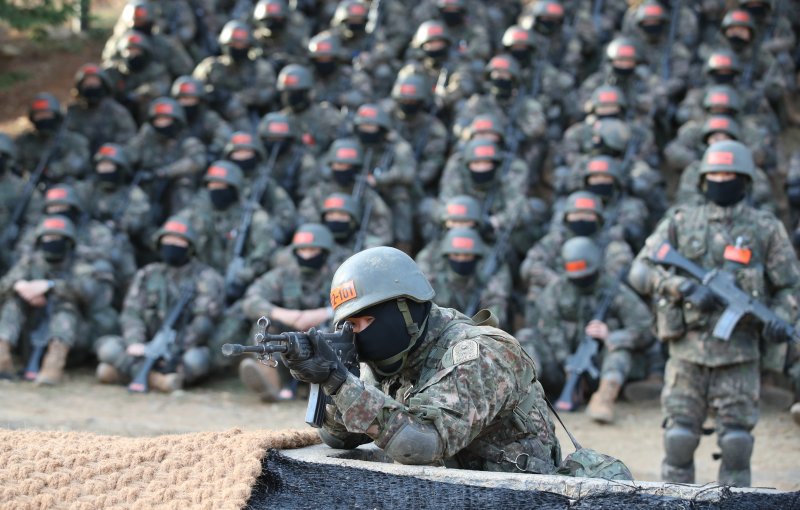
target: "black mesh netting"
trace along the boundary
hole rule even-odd
[[[275,450],[270,450],[263,462],[263,468],[247,506],[253,509],[389,509],[405,508],[446,510],[454,508],[465,509],[581,509],[648,510],[652,509],[723,510],[800,510],[800,492],[770,495],[725,493],[718,502],[697,502],[668,497],[660,497],[635,492],[616,494],[588,495],[575,501],[558,494],[541,491],[522,491],[498,488],[490,488],[439,482],[355,468],[311,463],[285,457]]]

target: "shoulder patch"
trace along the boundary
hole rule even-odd
[[[479,344],[474,340],[464,340],[452,346],[452,351],[453,365],[457,365],[477,359],[479,356]]]

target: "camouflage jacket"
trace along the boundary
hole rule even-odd
[[[216,57],[208,57],[197,65],[192,75],[213,89],[210,95],[211,103],[224,117],[232,122],[247,116],[247,110],[251,109],[264,110],[269,109],[276,96],[276,73],[268,61],[261,59],[252,59],[239,63],[234,62],[230,57],[224,55]],[[240,125],[236,128],[250,127]]]
[[[134,186],[126,183],[111,189],[99,186],[91,178],[78,184],[76,189],[82,200],[84,207],[88,208],[90,216],[94,219],[103,222],[111,221],[119,212],[119,207],[126,206],[116,227],[127,233],[132,238],[141,238],[148,230],[150,218],[150,204],[148,196],[139,186]]]
[[[167,179],[178,179],[183,178],[188,181],[193,181],[200,172],[204,170],[206,157],[204,145],[197,139],[191,136],[185,130],[175,138],[167,138],[157,133],[150,124],[144,124],[135,137],[128,142],[126,149],[132,167],[150,171],[162,171]]]
[[[264,57],[268,58],[277,73],[283,67],[290,64],[300,64],[305,65],[307,61],[307,51],[310,29],[310,25],[303,15],[295,10],[290,10],[285,27],[279,31],[273,31],[265,27],[259,27],[254,30],[253,34],[255,42]]]
[[[315,72],[314,76],[313,97],[315,102],[327,102],[338,108],[345,107],[355,110],[362,104],[370,101],[373,95],[372,90],[371,79],[364,71],[356,71],[350,66],[340,62],[333,73],[328,76]]]
[[[269,215],[273,224],[273,234],[276,239],[281,241],[293,232],[297,225],[297,210],[292,200],[284,189],[276,182],[274,178],[269,178],[260,204]],[[256,168],[251,176],[249,173],[245,174],[245,187],[239,196],[249,199],[252,193],[252,187],[258,179],[260,174],[266,170],[266,163],[262,163]]]
[[[532,361],[524,352],[515,338],[497,328],[476,325],[465,316],[452,309],[440,308],[434,304],[428,318],[427,333],[421,345],[410,354],[402,371],[379,382],[370,381],[367,373],[361,381],[351,374],[333,397],[334,405],[328,406],[324,428],[325,433],[353,446],[374,441],[379,448],[386,448],[402,429],[410,422],[434,431],[439,439],[440,451],[433,452],[432,458],[458,467],[496,471],[515,471],[514,464],[495,464],[476,451],[486,444],[503,451],[511,460],[524,453],[537,460],[537,472],[553,472],[561,459],[560,447]],[[519,427],[513,424],[512,415],[519,415]],[[397,462],[414,463],[412,459],[396,458]]]
[[[193,68],[194,62],[182,44],[167,36],[157,33],[146,36],[152,50],[152,58],[160,63],[165,67],[169,74],[168,78],[175,78],[179,76],[190,74]],[[105,66],[111,66],[122,60],[118,51],[121,38],[126,34],[127,29],[115,30],[115,34],[108,39],[102,53],[102,61]]]
[[[43,181],[50,183],[70,182],[81,179],[88,170],[90,157],[88,140],[81,134],[65,129],[56,147],[52,149],[43,176]],[[57,133],[43,134],[33,130],[29,130],[18,136],[14,142],[17,148],[17,164],[24,172],[33,172],[39,162],[50,150]]]
[[[292,142],[286,150],[282,150],[276,159],[276,163],[271,175],[273,179],[282,187],[294,202],[298,205],[306,193],[320,180],[320,170],[315,157],[301,142]]]
[[[581,83],[579,90],[579,101],[584,104],[589,101],[594,90],[605,84],[619,87],[625,95],[628,106],[628,120],[640,119],[644,122],[650,122],[655,107],[666,95],[666,88],[661,85],[657,76],[652,74],[647,65],[638,65],[631,76],[624,77],[618,76],[612,69],[611,65],[607,63]]]
[[[209,164],[216,160],[221,158],[225,147],[233,133],[232,127],[215,111],[205,106],[201,106],[196,118],[188,120],[188,124],[187,128],[190,136],[196,138],[204,144],[206,151],[206,160]]]
[[[447,157],[448,137],[448,132],[441,120],[426,112],[421,112],[411,118],[405,118],[396,106],[393,100],[389,99],[382,103],[385,110],[391,112],[393,121],[393,127],[399,135],[409,143],[416,159],[418,179],[422,186],[431,190],[436,188]]]
[[[129,109],[138,123],[146,121],[148,108],[151,101],[159,97],[168,95],[171,84],[170,76],[163,64],[151,60],[143,70],[135,72],[128,69],[124,62],[119,62],[105,69],[113,88],[115,98]]]
[[[100,146],[106,143],[124,144],[136,134],[137,127],[135,122],[128,110],[112,98],[106,98],[96,107],[90,107],[80,100],[70,104],[67,110],[67,129],[82,134],[89,142],[90,154],[94,154]]]
[[[684,170],[681,176],[675,198],[675,204],[679,206],[686,205],[702,205],[706,200],[700,189],[700,161],[695,161]],[[749,190],[749,204],[757,208],[774,214],[776,210],[775,196],[768,176],[761,168],[755,167],[755,178]]]
[[[462,130],[468,127],[475,117],[482,114],[492,114],[497,116],[499,124],[503,126],[507,133],[509,119],[514,116],[515,120],[514,125],[521,137],[521,145],[537,141],[544,136],[547,125],[547,119],[542,105],[535,99],[528,97],[522,98],[520,105],[516,96],[506,100],[499,99],[491,94],[476,94],[469,98],[459,111],[453,124],[453,134],[458,138],[462,138]]]
[[[254,281],[247,290],[243,299],[243,310],[248,319],[255,320],[264,315],[268,316],[275,306],[293,310],[303,310],[314,309],[328,306],[331,279],[333,272],[330,262],[326,264],[318,271],[310,271],[302,269],[293,259],[290,263],[274,268]]]
[[[312,103],[307,109],[301,112],[297,112],[287,107],[280,111],[287,116],[294,125],[295,132],[299,133],[302,141],[315,157],[324,153],[330,145],[339,135],[344,119],[340,111],[329,104],[323,103]]]

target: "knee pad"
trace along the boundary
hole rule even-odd
[[[97,343],[96,353],[99,361],[110,364],[118,368],[122,365],[126,355],[126,347],[123,341],[120,337],[110,335],[101,337]]]
[[[186,382],[192,382],[208,374],[210,370],[211,363],[209,349],[206,347],[199,347],[190,349],[184,353],[181,359]]]
[[[684,425],[676,423],[668,427],[664,434],[665,461],[672,466],[678,467],[685,466],[692,464],[694,452],[699,443],[700,436],[689,428]]]
[[[731,470],[744,470],[749,468],[754,442],[754,438],[749,432],[740,429],[726,430],[719,438],[718,443],[721,449],[721,458],[724,465]]]

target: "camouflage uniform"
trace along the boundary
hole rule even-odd
[[[288,117],[276,111],[265,116],[259,125],[259,136],[266,149],[266,153],[270,154],[275,144],[281,144],[271,176],[289,195],[295,204],[299,204],[307,192],[320,178],[320,171],[316,159],[309,148],[303,144]]]
[[[308,44],[310,65],[314,70],[313,98],[317,102],[326,102],[338,108],[354,109],[371,99],[373,95],[370,77],[362,71],[356,70],[343,58],[343,51],[337,37],[326,30],[314,36]]]
[[[310,24],[303,14],[295,9],[290,9],[284,0],[260,0],[256,5],[253,15],[253,20],[255,27],[253,34],[256,45],[264,56],[269,59],[275,71],[279,72],[286,64],[305,64],[307,59],[305,48],[307,47],[310,29]]]
[[[680,206],[701,206],[705,199],[699,190],[700,180],[700,161],[694,161],[682,172],[675,198],[675,205]],[[768,175],[760,167],[756,167],[752,188],[750,192],[749,202],[752,207],[775,214],[776,210],[775,195],[772,189]]]
[[[486,11],[487,6],[479,2],[458,0],[423,0],[413,11],[412,26],[418,26],[426,21],[435,19],[445,24],[459,58],[470,63],[474,62],[479,70],[492,53],[492,42],[489,37],[488,28],[488,15]]]
[[[181,76],[172,84],[171,96],[182,105],[186,114],[188,133],[202,142],[206,149],[206,162],[209,163],[220,158],[225,147],[233,132],[229,124],[215,111],[208,106],[206,94],[200,81],[189,76]],[[187,98],[197,98],[198,103],[190,106],[186,104]]]
[[[22,197],[22,192],[26,184],[25,180],[17,176],[13,171],[16,167],[16,147],[11,138],[3,133],[0,133],[0,231],[4,236],[7,228],[12,228],[11,223],[13,213],[19,201]],[[8,268],[15,263],[12,244],[0,254],[0,275],[5,273]],[[39,192],[34,188],[26,211],[41,211],[41,198]],[[19,221],[22,222],[26,219],[24,215]],[[38,218],[33,220],[38,221]]]

